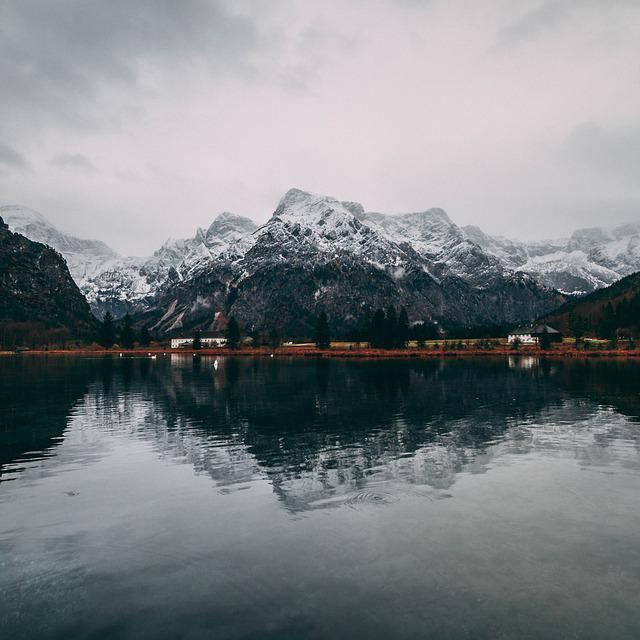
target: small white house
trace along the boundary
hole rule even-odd
[[[533,326],[519,329],[512,331],[508,336],[508,343],[512,343],[517,340],[522,344],[538,344],[543,336],[546,337],[549,342],[562,342],[562,335],[560,332],[546,324],[539,324]]]
[[[508,343],[512,343],[518,340],[522,344],[538,344],[538,338],[533,336],[530,332],[525,333],[515,332],[508,335]]]
[[[226,345],[227,340],[223,337],[201,337],[200,341],[202,348],[213,347],[222,347]],[[193,343],[193,337],[183,338],[171,338],[171,348],[173,349],[185,347],[192,347]]]

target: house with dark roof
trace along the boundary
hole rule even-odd
[[[559,331],[546,324],[538,324],[517,329],[509,333],[507,342],[512,343],[517,340],[522,344],[538,344],[541,340],[546,338],[549,343],[558,342],[562,342],[563,336]]]

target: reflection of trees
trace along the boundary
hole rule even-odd
[[[543,447],[551,455],[575,455],[585,464],[607,463],[606,445],[617,438],[635,439],[628,421],[591,401],[634,408],[629,396],[638,394],[638,382],[632,367],[609,368],[607,362],[589,363],[586,372],[578,362],[557,363],[483,358],[472,363],[463,360],[367,361],[248,359],[220,358],[217,370],[211,358],[186,355],[152,361],[145,359],[116,359],[93,365],[96,378],[71,424],[77,429],[103,429],[149,440],[161,455],[186,462],[211,477],[224,492],[260,476],[267,478],[287,509],[300,510],[326,506],[353,499],[385,499],[372,488],[392,481],[436,491],[451,486],[460,471],[482,472],[497,452],[525,453]]]
[[[44,456],[60,442],[66,427],[70,410],[85,394],[89,383],[95,376],[95,362],[57,357],[48,358],[25,356],[3,357],[0,363],[0,482],[9,464]]]
[[[189,461],[199,471],[208,473],[220,486],[231,486],[264,474],[288,507],[296,510],[327,503],[328,498],[358,492],[380,479],[445,489],[454,482],[456,474],[473,465],[496,443],[506,443],[512,451],[528,451],[532,432],[516,428],[536,416],[547,422],[569,410],[575,419],[576,405],[556,381],[563,367],[535,361],[526,366],[511,366],[504,360],[481,359],[471,365],[463,360],[439,361],[301,361],[221,359],[218,371],[213,368],[213,359],[185,356],[147,365],[147,377],[134,373],[121,381],[138,396],[152,400],[141,434],[151,437],[163,454]],[[588,402],[583,408],[587,420],[595,408]]]
[[[588,359],[584,361],[563,361],[557,364],[557,380],[575,397],[581,397],[612,407],[616,410],[636,420],[640,420],[640,367],[637,361],[620,359]]]

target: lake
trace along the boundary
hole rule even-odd
[[[640,638],[640,363],[620,360],[547,361],[529,357],[399,361],[306,360],[194,357],[189,354],[144,358],[11,356],[0,358],[0,636],[4,638],[462,638]]]

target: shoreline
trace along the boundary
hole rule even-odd
[[[156,347],[129,349],[32,349],[21,351],[0,351],[0,356],[85,356],[142,357],[180,355],[185,357],[192,356],[251,357],[271,357],[278,358],[287,357],[317,359],[404,359],[408,360],[442,358],[487,357],[540,357],[552,359],[577,359],[600,358],[633,359],[640,358],[640,348],[611,350],[579,349],[572,347],[564,347],[542,350],[535,347],[522,347],[518,349],[504,348],[487,349],[467,348],[457,350],[409,348],[405,349],[335,348],[322,350],[306,347],[279,347],[274,349],[262,347],[231,350],[221,347],[196,350],[190,349],[165,349]]]

